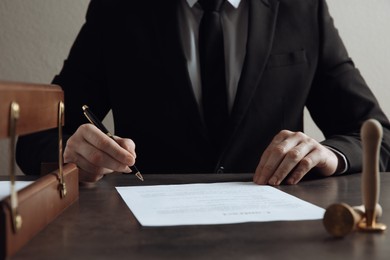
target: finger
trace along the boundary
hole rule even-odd
[[[132,156],[134,160],[134,164],[135,162],[136,156],[135,147],[135,143],[131,139],[114,136],[116,142],[123,148],[129,152]],[[131,165],[133,164],[128,164]]]
[[[296,138],[290,136],[294,133],[293,132],[285,130],[276,135],[270,144],[266,149],[263,154],[261,158],[258,166],[255,171],[254,180],[255,183],[263,185],[268,183],[271,177],[277,169],[285,156],[287,151],[296,145],[297,141],[295,140]]]
[[[84,136],[88,135],[92,130],[92,134],[97,128],[88,124],[83,127],[81,127],[77,130],[75,134],[70,137],[65,148],[64,153],[64,162],[71,162],[76,163],[80,168],[80,166],[87,171],[100,173],[100,168],[108,168],[112,171],[121,171],[128,172],[132,171],[126,166],[128,165],[113,158],[107,154],[103,151],[98,149],[85,140]],[[100,129],[96,134],[101,134]],[[105,134],[102,137],[106,138]]]
[[[98,175],[103,175],[109,173],[114,171],[112,169],[108,169],[97,165],[92,162],[84,157],[83,157],[82,153],[80,153],[77,151],[73,151],[69,152],[69,147],[67,144],[67,146],[64,153],[64,162],[67,163],[72,162],[70,163],[75,163],[79,168],[91,173]],[[80,142],[79,151],[82,151],[86,149],[81,147],[84,147],[90,146],[89,144],[81,143]]]
[[[255,174],[253,180],[256,184],[263,185],[267,184],[269,179],[276,168],[278,166],[279,162],[275,162],[271,163],[270,159],[275,148],[276,147],[282,142],[284,138],[277,134],[267,148],[264,151],[260,159],[260,161],[256,169]]]
[[[300,143],[296,146],[290,149],[286,154],[279,166],[270,179],[268,184],[273,185],[279,185],[288,175],[289,184],[295,183],[295,178],[298,178],[298,182],[310,169],[305,172],[306,168],[302,166],[306,165],[305,164],[304,160],[311,152],[314,148],[313,145],[309,144],[305,142],[306,143]],[[292,174],[293,171],[296,174]]]
[[[259,163],[256,169],[254,177],[254,181],[256,184],[263,185],[267,184],[269,179],[276,168],[278,166],[279,162],[270,162],[271,155],[273,148],[269,147],[267,147],[267,148],[262,155]]]
[[[91,181],[96,179],[97,180],[101,178],[106,174],[112,173],[114,171],[113,170],[102,167],[97,166],[93,164],[89,161],[81,156],[78,156],[77,159],[77,163],[76,163],[79,168],[79,169],[83,171],[83,176],[80,176],[80,179],[84,179],[84,181],[88,181],[87,180]]]
[[[128,171],[128,165],[121,162],[110,156],[104,151],[97,149],[93,146],[88,144],[85,144],[78,152],[79,157],[80,157],[91,163],[93,165],[97,167],[105,168],[120,172]]]
[[[84,127],[88,127],[88,130],[85,131],[83,136],[86,142],[87,142],[99,150],[104,151],[104,153],[108,155],[113,159],[120,162],[124,165],[130,165],[134,163],[134,156],[128,151],[122,147],[115,141],[102,132],[94,126],[90,124],[80,126],[80,128]],[[83,156],[87,156],[86,154]]]
[[[301,159],[299,163],[291,173],[289,177],[287,178],[286,183],[289,184],[295,184],[299,182],[308,172],[321,162],[323,157],[322,157],[320,151],[319,153],[318,149],[314,149],[303,158]]]

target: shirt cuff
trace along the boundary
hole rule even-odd
[[[341,170],[336,171],[334,175],[340,175],[344,173],[348,170],[349,166],[348,167],[348,162],[345,155],[336,149],[329,146],[323,145],[327,148],[338,155],[344,162],[344,168],[340,169]]]

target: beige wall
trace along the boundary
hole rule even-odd
[[[378,99],[380,104],[388,117],[390,117],[390,26],[390,0],[327,0],[331,14],[350,55],[361,72],[366,81]],[[317,139],[322,140],[322,135],[313,124],[311,120],[307,120],[306,125],[306,131],[312,134]]]
[[[74,40],[84,20],[86,10],[89,0],[0,0],[0,80],[22,81],[44,83],[50,83],[54,75],[61,69],[63,62],[67,55],[70,47]],[[8,174],[8,146],[9,144],[7,140],[0,140],[0,175]],[[6,120],[2,118],[0,120]]]
[[[0,0],[0,79],[8,80],[49,83],[55,74],[59,71],[72,43],[78,32],[84,20],[85,13],[89,0]],[[328,0],[329,7],[350,54],[361,71],[366,80],[378,98],[380,103],[389,117],[390,114],[390,92],[387,87],[390,81],[390,0]],[[0,140],[0,175],[7,174],[8,144],[7,140]],[[322,136],[308,116],[306,123],[306,132],[321,140]]]

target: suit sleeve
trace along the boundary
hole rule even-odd
[[[362,145],[360,137],[360,128],[364,121],[371,118],[377,119],[383,125],[383,138],[380,153],[380,167],[381,171],[386,171],[390,170],[390,126],[387,118],[381,109],[376,99],[352,61],[349,57],[347,52],[329,14],[327,4],[321,0],[319,3],[318,13],[320,29],[319,40],[321,44],[320,48],[318,69],[312,90],[309,97],[307,106],[311,114],[313,119],[323,132],[326,139],[323,144],[331,147],[343,153],[347,158],[349,167],[347,172],[360,172],[362,168]]]
[[[108,100],[103,62],[104,58],[104,54],[101,47],[104,40],[102,34],[104,18],[109,19],[105,13],[104,0],[92,0],[87,11],[86,20],[70,51],[69,55],[59,75],[54,78],[53,83],[61,86],[64,92],[65,102],[65,125],[63,131],[65,145],[67,140],[77,129],[82,124],[87,122],[82,113],[82,105],[86,104],[93,109],[97,116],[101,119],[107,114],[110,108]],[[40,174],[41,162],[54,162],[58,161],[58,134],[57,129],[50,130],[19,137],[16,150],[17,162],[22,171],[26,174]]]

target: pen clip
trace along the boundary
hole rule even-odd
[[[106,134],[110,136],[111,138],[111,134],[106,128],[94,114],[90,111],[88,106],[87,105],[83,105],[82,108],[85,116],[88,120],[90,123],[94,125]]]

